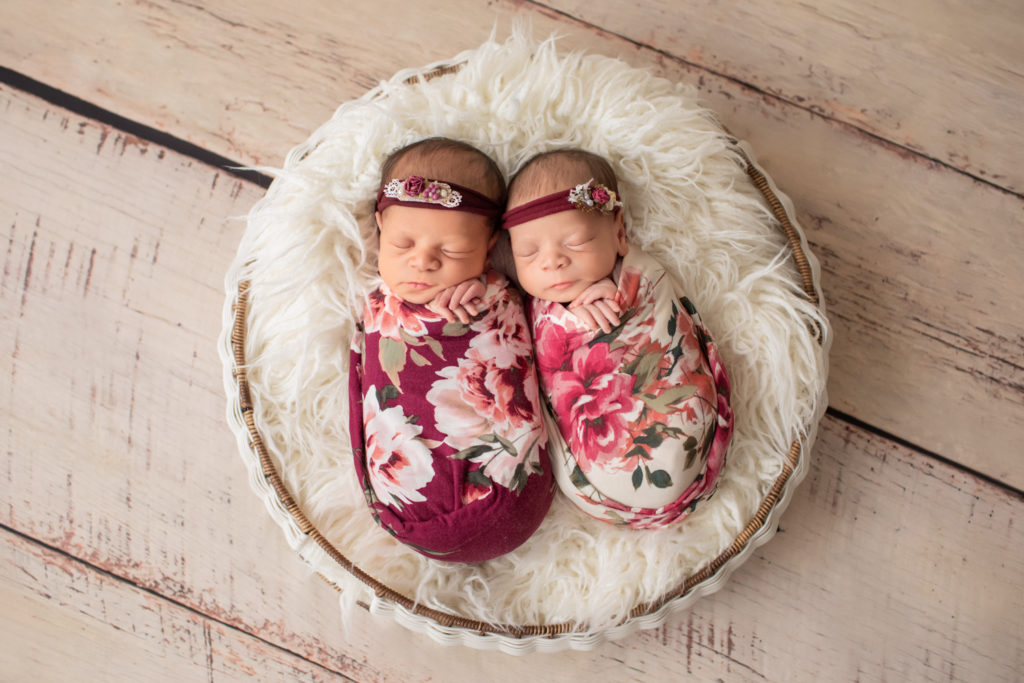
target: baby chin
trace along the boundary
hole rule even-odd
[[[405,301],[414,304],[425,304],[431,301],[444,287],[440,285],[418,282],[403,282],[391,289]]]
[[[544,288],[540,293],[531,293],[541,299],[563,303],[568,303],[572,301],[582,293],[592,283],[575,280],[577,281],[565,281],[551,284]]]

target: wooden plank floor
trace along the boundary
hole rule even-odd
[[[311,1],[295,7],[263,2],[103,2],[0,3],[0,175],[0,223],[6,232],[0,293],[3,447],[0,451],[0,591],[5,605],[0,650],[1,680],[452,680],[619,680],[1018,680],[1024,668],[1024,495],[1024,275],[1015,262],[1024,249],[1019,113],[1024,106],[1024,14],[1012,0],[994,1],[985,12],[934,3],[728,3],[640,0],[627,10],[609,1],[442,3],[411,10],[408,3]],[[217,164],[276,164],[335,109],[399,69],[448,58],[519,21],[528,20],[539,37],[558,30],[565,46],[609,54],[698,87],[732,132],[750,141],[779,186],[793,198],[823,270],[823,285],[836,332],[830,376],[830,404],[806,477],[782,521],[782,532],[734,574],[724,589],[658,628],[597,649],[520,658],[462,648],[448,649],[367,613],[343,630],[333,589],[308,572],[250,491],[226,422],[217,353],[224,275],[244,229],[241,217],[264,190]]]

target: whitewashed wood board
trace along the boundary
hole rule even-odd
[[[742,2],[647,0],[625,12],[620,3],[546,0],[543,4],[601,29],[651,47],[859,129],[1018,194],[1024,191],[1024,174],[1018,161],[1024,138],[1018,123],[1024,104],[1024,43],[1024,15],[1018,0],[997,0],[985,3],[984,10],[966,3],[936,3],[930,0],[895,2],[851,2],[847,0],[818,0],[814,2]]]
[[[353,680],[183,606],[135,586],[129,582],[5,530],[0,530],[0,601],[4,606],[4,617],[0,622],[0,678],[6,681],[194,681],[202,680],[323,681]]]
[[[465,649],[443,650],[427,638],[363,613],[347,632],[340,627],[332,589],[305,570],[247,487],[243,466],[225,424],[215,346],[222,298],[220,282],[242,228],[233,220],[261,191],[176,154],[5,88],[0,102],[0,134],[14,163],[4,166],[0,201],[9,230],[0,297],[5,324],[0,335],[5,377],[11,378],[2,408],[8,419],[2,462],[0,525],[159,596],[357,680],[475,680],[482,670],[509,681],[540,673],[570,679],[656,680],[689,671],[697,678],[809,680],[893,677],[1007,680],[1024,665],[1019,639],[1024,611],[1018,583],[1024,567],[1020,496],[827,417],[809,474],[783,520],[783,532],[736,573],[724,589],[659,629],[589,652],[519,658]]]
[[[854,417],[1023,490],[1024,464],[1012,448],[1024,436],[1024,302],[1012,293],[1024,288],[1015,260],[1024,240],[1024,205],[1018,196],[972,179],[907,149],[906,140],[889,142],[742,84],[752,67],[719,74],[635,44],[530,3],[472,4],[453,14],[401,4],[350,2],[343,13],[324,0],[304,4],[302,12],[282,14],[279,5],[222,1],[201,6],[159,1],[136,6],[105,2],[65,7],[59,14],[43,3],[17,8],[0,6],[0,59],[13,68],[121,114],[245,163],[277,163],[341,102],[357,96],[398,69],[447,58],[486,39],[496,21],[504,27],[523,17],[531,19],[535,34],[563,33],[565,48],[581,48],[616,56],[676,80],[695,84],[733,132],[752,143],[764,165],[795,202],[825,269],[824,287],[837,328],[830,382],[832,405]],[[808,61],[812,46],[796,41],[787,45],[788,60]],[[867,71],[855,82],[878,80]],[[919,98],[908,96],[907,107],[917,106]]]

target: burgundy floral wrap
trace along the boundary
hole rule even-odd
[[[383,286],[368,298],[361,330],[354,337],[350,369],[350,431],[357,475],[376,522],[398,539],[426,556],[448,561],[475,562],[497,557],[518,547],[536,530],[549,508],[553,495],[552,471],[546,456],[547,435],[542,417],[533,351],[521,298],[501,274],[491,271],[486,274],[487,287],[480,314],[468,324],[446,321],[422,305],[406,303]]]
[[[729,379],[716,348],[688,299],[679,297],[671,280],[659,263],[632,245],[621,265],[616,298],[622,309],[621,323],[609,333],[587,330],[562,303],[531,300],[531,320],[542,387],[552,412],[551,458],[559,488],[581,509],[600,520],[636,528],[659,528],[682,519],[715,491],[734,427],[729,399]]]

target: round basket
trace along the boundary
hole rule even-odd
[[[733,138],[697,100],[694,90],[600,55],[558,54],[554,40],[536,42],[519,30],[503,43],[492,41],[441,64],[400,72],[359,99],[344,104],[309,140],[292,151],[263,199],[254,206],[235,261],[226,279],[227,298],[220,346],[230,422],[255,490],[295,551],[340,592],[342,617],[363,605],[440,641],[517,653],[588,647],[663,623],[672,613],[717,590],[754,549],[771,538],[796,486],[803,477],[818,422],[826,407],[825,384],[830,333],[819,289],[819,271],[788,200],[757,165],[749,146]],[[488,562],[460,565],[430,560],[403,546],[375,525],[356,483],[347,431],[347,349],[366,294],[377,285],[373,204],[382,158],[393,148],[433,134],[463,139],[493,156],[507,175],[534,152],[565,146],[583,147],[609,158],[620,179],[630,239],[667,265],[701,313],[732,376],[735,433],[717,493],[683,522],[658,531],[634,531],[592,520],[558,495],[539,531],[517,550]]]

